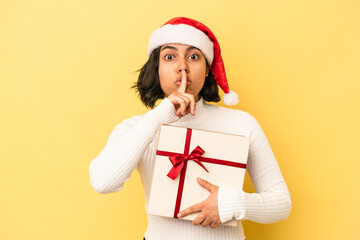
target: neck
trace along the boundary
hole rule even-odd
[[[200,99],[199,93],[196,97],[195,95],[195,102],[197,103]]]

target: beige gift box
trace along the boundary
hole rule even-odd
[[[167,125],[162,125],[160,129],[153,176],[149,199],[148,214],[177,218],[177,213],[208,198],[210,192],[198,184],[197,176],[215,185],[224,187],[228,189],[241,190],[243,186],[250,141],[249,137],[187,128]],[[198,145],[204,152],[198,159],[206,170],[194,160],[183,161],[184,166],[181,171],[176,177],[173,175],[174,180],[167,176],[170,171],[176,171],[172,168],[175,167],[169,158],[171,155],[174,160],[176,154],[180,160],[191,154]],[[180,219],[192,221],[200,212],[196,212]],[[223,224],[233,226],[237,226],[237,220],[234,219]]]

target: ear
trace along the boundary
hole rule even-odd
[[[209,73],[209,67],[210,66],[206,65],[206,77],[208,77]]]

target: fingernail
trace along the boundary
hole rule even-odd
[[[177,216],[177,217],[181,217],[182,216],[179,212]]]

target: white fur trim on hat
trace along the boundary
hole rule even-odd
[[[224,94],[223,98],[223,102],[227,105],[235,105],[239,102],[238,97],[238,96],[234,91],[230,90],[229,93],[225,94]]]
[[[193,46],[201,50],[207,60],[209,65],[211,66],[214,56],[213,43],[205,33],[198,29],[192,26],[185,24],[177,24],[175,25],[167,24],[155,30],[151,35],[149,40],[148,51],[148,56],[150,56],[152,51],[156,48],[164,44],[171,43],[179,43]]]

